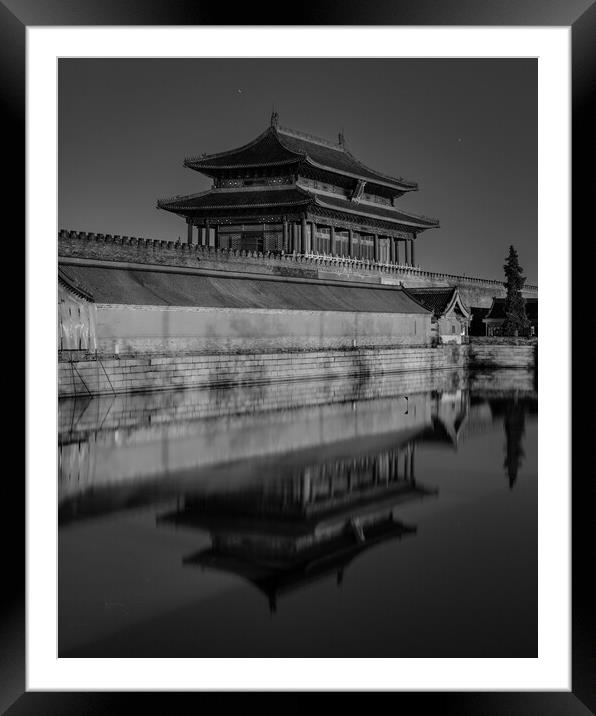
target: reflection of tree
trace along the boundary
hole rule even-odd
[[[517,400],[513,400],[508,402],[505,412],[504,421],[504,426],[506,438],[506,455],[503,467],[506,469],[509,480],[509,487],[512,489],[517,477],[518,471],[522,464],[522,460],[525,455],[522,444],[522,441],[525,430],[525,408],[522,402]]]

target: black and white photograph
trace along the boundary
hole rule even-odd
[[[228,8],[183,0],[133,2],[0,0],[0,56],[4,133],[5,264],[25,219],[25,481],[6,478],[4,602],[0,615],[0,711],[11,716],[35,714],[126,713],[145,704],[174,714],[202,706],[207,692],[389,691],[396,705],[464,715],[583,716],[595,705],[592,592],[588,585],[593,507],[589,471],[577,468],[572,490],[572,452],[589,446],[590,420],[571,421],[571,328],[576,339],[573,366],[590,355],[581,292],[591,281],[575,279],[571,312],[571,228],[589,244],[593,180],[590,111],[595,75],[593,0],[462,3],[458,0],[295,6],[292,26],[266,5]],[[575,380],[575,407],[589,405],[590,383]]]
[[[538,648],[538,60],[533,58],[66,58],[58,59],[58,362],[58,654],[59,658],[229,657],[537,658]]]

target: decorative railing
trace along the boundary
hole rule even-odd
[[[505,282],[496,280],[471,277],[447,273],[428,271],[416,266],[386,262],[377,262],[373,260],[319,253],[309,253],[305,254],[268,251],[261,252],[203,246],[199,244],[189,244],[180,240],[175,241],[77,231],[60,230],[58,236],[59,240],[75,240],[105,244],[112,244],[158,250],[166,249],[188,255],[194,255],[200,260],[228,260],[238,258],[245,258],[284,264],[290,263],[315,268],[330,268],[362,273],[373,272],[438,280],[460,284],[464,283],[503,288]],[[531,291],[538,291],[537,285],[526,284],[525,289]]]

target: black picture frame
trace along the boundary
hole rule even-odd
[[[572,26],[572,203],[573,229],[579,237],[594,234],[588,218],[594,199],[594,133],[589,119],[596,78],[596,5],[593,0],[519,0],[515,3],[498,0],[471,3],[458,0],[397,0],[322,2],[281,7],[265,2],[235,6],[186,0],[2,0],[0,4],[0,76],[3,108],[2,113],[6,181],[3,194],[8,210],[3,219],[15,223],[5,242],[5,259],[9,262],[20,232],[25,214],[24,180],[25,130],[25,34],[27,26],[126,25],[369,25]],[[572,542],[572,692],[502,692],[392,693],[398,707],[415,700],[414,707],[436,708],[440,713],[525,714],[584,714],[596,711],[596,671],[593,598],[589,591],[594,497],[592,470],[581,468],[573,481]],[[183,710],[182,700],[203,698],[204,694],[164,694],[25,692],[25,579],[24,482],[5,470],[5,552],[9,552],[3,572],[3,606],[0,615],[0,710],[12,715],[45,714],[118,713],[139,706],[138,699],[150,700],[152,705],[173,711]],[[590,421],[575,420],[572,449],[578,466],[580,446],[589,444]],[[572,266],[581,276],[574,276],[572,295],[573,306],[582,306],[580,291],[590,280],[582,281],[581,272],[589,269],[578,260]],[[578,339],[591,313],[575,311],[572,317],[573,335]],[[578,344],[573,352],[573,370],[579,370],[582,353]],[[574,384],[574,407],[587,400],[585,388],[580,399]],[[33,347],[26,346],[28,361]]]

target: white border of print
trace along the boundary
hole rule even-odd
[[[367,689],[452,690],[570,690],[570,122],[570,28],[381,27],[375,28],[328,27],[206,28],[134,28],[27,28],[27,443],[29,447],[27,481],[27,690]],[[539,57],[539,260],[540,312],[556,330],[540,331],[539,436],[539,658],[296,659],[179,659],[153,658],[131,659],[57,659],[57,616],[56,353],[56,282],[57,176],[57,57],[197,57],[181,48],[202,48],[201,56],[287,56],[288,47],[314,48],[300,56],[375,57],[402,57]],[[556,411],[548,407],[548,396],[557,394]]]

